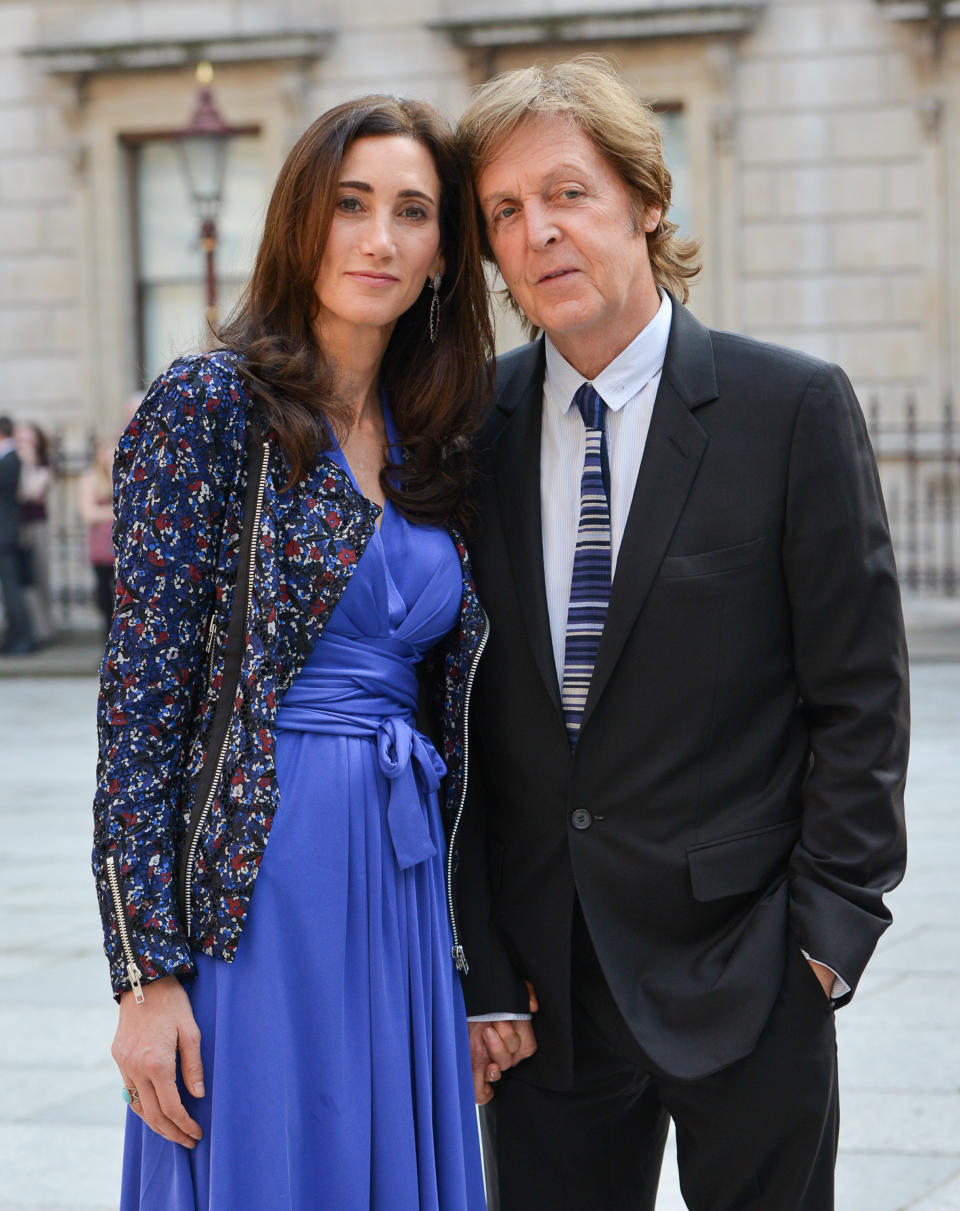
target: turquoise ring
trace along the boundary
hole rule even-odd
[[[140,1100],[140,1095],[136,1088],[122,1087],[122,1097],[125,1103],[132,1105]]]

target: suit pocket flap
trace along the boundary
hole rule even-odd
[[[800,835],[800,820],[791,820],[783,823],[690,847],[687,852],[693,895],[697,901],[706,901],[756,891],[768,885],[778,872],[785,868],[788,857]]]
[[[660,569],[660,576],[664,578],[690,577],[732,571],[752,565],[760,561],[766,538],[761,536],[748,542],[714,550],[686,555],[668,555],[663,558]]]

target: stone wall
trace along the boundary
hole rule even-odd
[[[269,4],[232,0],[0,0],[0,409],[81,435],[94,426],[115,427],[133,379],[127,240],[128,208],[117,136],[123,129],[180,126],[190,114],[194,60],[214,59],[218,100],[231,121],[260,123],[272,172],[297,132],[320,110],[348,96],[375,89],[423,96],[455,116],[473,81],[494,69],[587,49],[611,51],[640,92],[685,105],[692,180],[693,229],[703,237],[705,270],[691,302],[706,320],[808,350],[845,365],[862,396],[898,406],[908,391],[931,414],[960,374],[960,179],[960,22],[950,21],[937,39],[923,23],[889,21],[879,0],[798,0],[687,6],[702,26],[676,30],[661,25],[658,37],[610,38],[610,13],[644,14],[658,6],[594,0],[483,4],[479,47],[462,31],[441,28],[468,7],[448,0],[276,0]],[[491,13],[507,22],[523,10],[528,32],[491,33]],[[607,15],[604,21],[537,26],[534,16]],[[738,10],[740,28],[720,29],[721,10]]]

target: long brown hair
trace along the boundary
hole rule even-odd
[[[421,143],[430,152],[441,184],[439,224],[445,271],[440,289],[439,325],[436,342],[429,339],[429,313],[432,291],[426,286],[412,307],[398,318],[381,365],[381,377],[407,457],[401,466],[386,466],[380,476],[383,491],[411,521],[438,523],[466,517],[467,441],[480,423],[489,395],[493,341],[475,212],[451,127],[429,104],[373,94],[338,106],[319,117],[296,142],[282,167],[270,201],[253,273],[237,308],[217,334],[224,345],[243,354],[242,368],[256,396],[263,422],[276,433],[289,464],[289,483],[296,482],[331,443],[330,431],[342,439],[351,421],[347,407],[335,398],[333,370],[312,328],[319,307],[315,286],[335,206],[345,149],[358,137],[401,135]]]

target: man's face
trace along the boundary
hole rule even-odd
[[[478,177],[477,187],[490,245],[507,287],[530,321],[547,332],[560,352],[587,377],[594,377],[627,345],[654,315],[660,303],[647,252],[645,233],[654,230],[661,216],[658,208],[648,208],[639,226],[630,190],[582,130],[566,118],[546,116],[524,121],[503,143]]]

